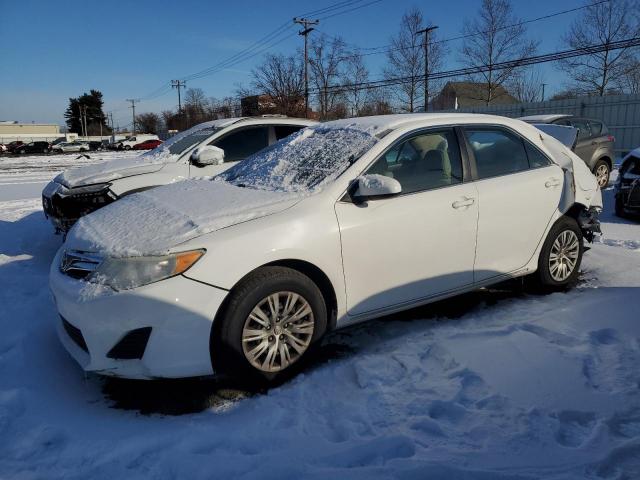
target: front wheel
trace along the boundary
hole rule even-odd
[[[325,333],[327,322],[326,306],[321,292],[315,283],[305,275],[293,269],[273,266],[260,268],[245,278],[231,293],[222,317],[217,319],[221,323],[212,329],[211,350],[214,371],[229,373],[240,378],[246,374],[257,380],[274,381],[285,378],[296,372],[312,348]]]
[[[131,146],[127,145],[125,147],[124,145],[124,150],[131,150]]]
[[[572,218],[563,216],[556,223],[549,232],[541,251],[538,264],[537,278],[540,285],[546,289],[557,290],[562,290],[575,283],[577,279],[584,250],[582,233],[576,221]]]
[[[600,188],[603,189],[608,186],[609,181],[610,177],[610,168],[608,163],[604,160],[599,160],[594,167],[593,172]]]

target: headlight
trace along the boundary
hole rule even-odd
[[[88,281],[109,286],[115,290],[126,290],[155,282],[181,274],[187,270],[200,259],[205,252],[204,250],[192,250],[164,256],[149,256],[118,258],[105,258],[91,276]]]

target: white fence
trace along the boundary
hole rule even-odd
[[[601,120],[608,126],[610,132],[615,138],[615,151],[622,156],[632,149],[640,147],[640,95],[635,95],[616,95],[601,97],[583,97],[575,99],[555,100],[541,102],[501,105],[461,108],[457,112],[484,113],[512,117],[517,117],[541,114],[568,114]]]

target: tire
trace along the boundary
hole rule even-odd
[[[125,147],[124,145],[124,150],[131,150],[131,146],[127,145]]]
[[[580,265],[584,251],[583,235],[575,219],[563,215],[552,227],[544,243],[540,254],[536,276],[537,283],[545,290],[557,291],[564,290],[574,284],[578,278]],[[553,260],[552,255],[558,256],[558,252],[562,255],[559,260]]]
[[[271,383],[287,379],[296,373],[325,333],[327,325],[327,313],[325,301],[319,288],[312,280],[300,272],[286,267],[273,266],[260,268],[247,276],[232,290],[212,330],[210,345],[213,370],[217,373],[229,374],[238,379],[248,378],[259,383]],[[274,307],[282,315],[289,308],[289,317],[273,315]],[[286,321],[293,314],[302,311],[298,319]],[[277,295],[279,308],[269,301]]]
[[[603,189],[608,186],[610,177],[610,168],[609,163],[605,160],[600,159],[596,163],[592,171],[596,178],[601,189]]]
[[[26,150],[22,149],[21,148],[18,152],[18,154],[25,154],[26,152]]]

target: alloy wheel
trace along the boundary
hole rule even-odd
[[[246,319],[242,333],[242,346],[245,357],[253,367],[263,372],[274,373],[283,370],[298,360],[309,348],[314,333],[315,323],[312,309],[308,301],[302,296],[296,293],[287,291],[282,291],[271,294],[259,301]]]
[[[598,184],[601,188],[606,187],[608,182],[609,176],[609,171],[608,167],[604,164],[602,164],[597,167],[595,174]]]
[[[576,233],[571,230],[563,230],[556,238],[552,246],[549,256],[549,271],[553,279],[557,282],[563,282],[567,280],[575,270],[580,250],[580,243]]]

